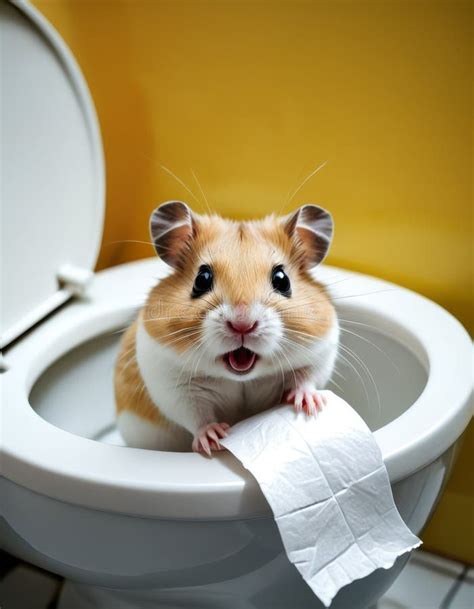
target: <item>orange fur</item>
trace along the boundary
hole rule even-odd
[[[125,410],[129,410],[133,412],[138,416],[156,425],[167,426],[169,423],[156,407],[149,396],[139,371],[135,355],[135,345],[136,321],[128,329],[124,335],[121,342],[119,355],[116,364],[114,378],[115,399],[117,414],[119,414]]]

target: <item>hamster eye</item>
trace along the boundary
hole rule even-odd
[[[212,269],[207,265],[202,265],[199,269],[195,279],[192,291],[192,297],[196,298],[211,290],[213,285],[213,278]]]
[[[273,268],[271,280],[274,290],[287,297],[291,297],[291,284],[289,278],[283,269],[284,268],[280,265]]]

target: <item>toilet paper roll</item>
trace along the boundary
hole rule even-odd
[[[273,512],[288,557],[317,596],[328,607],[339,590],[353,581],[368,575],[377,569],[391,567],[397,557],[420,545],[421,541],[405,525],[394,503],[389,480],[380,450],[370,430],[358,414],[343,400],[330,391],[325,391],[326,406],[316,417],[308,417],[303,413],[296,415],[289,406],[279,406],[236,424],[222,442],[255,477]]]

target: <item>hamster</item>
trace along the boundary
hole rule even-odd
[[[151,237],[157,253],[170,268],[171,273],[152,289],[136,320],[124,334],[116,364],[114,380],[118,427],[127,444],[135,447],[179,451],[194,450],[208,455],[222,448],[220,442],[231,426],[240,420],[284,402],[312,417],[324,404],[318,391],[328,382],[334,367],[339,343],[339,326],[335,309],[324,287],[309,272],[324,259],[332,240],[333,224],[330,213],[316,205],[306,205],[285,217],[269,216],[261,220],[241,222],[195,213],[183,202],[173,201],[159,206],[152,214],[150,221]]]

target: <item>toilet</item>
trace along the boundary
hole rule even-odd
[[[59,603],[60,609],[125,608],[315,609],[323,607],[286,557],[271,511],[254,479],[231,454],[223,451],[210,460],[198,454],[154,451],[125,447],[115,426],[112,375],[121,332],[133,318],[149,290],[168,270],[156,257],[93,273],[101,239],[104,210],[104,167],[99,129],[90,95],[76,62],[56,32],[30,4],[13,2],[0,5],[3,52],[4,193],[2,227],[2,313],[1,420],[0,545],[5,551],[66,578]],[[441,496],[459,449],[461,437],[472,415],[472,343],[466,331],[447,311],[418,294],[375,278],[327,266],[316,269],[319,279],[328,284],[341,319],[343,350],[331,388],[358,410],[373,431],[388,470],[397,507],[411,531],[420,535]],[[389,570],[381,570],[344,588],[333,601],[333,609],[365,609],[373,606],[398,576],[409,557],[403,556]]]

